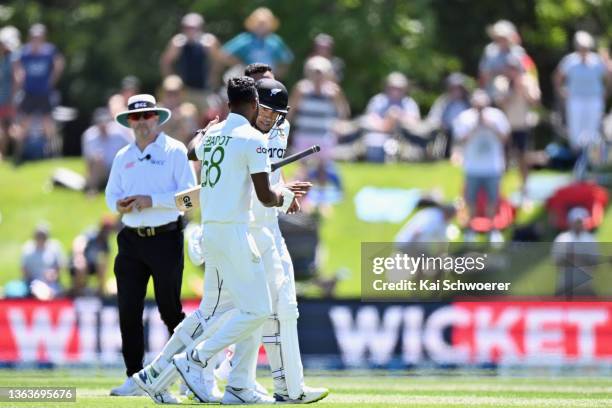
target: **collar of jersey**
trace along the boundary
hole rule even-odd
[[[249,124],[250,126],[250,122],[243,116],[239,114],[233,113],[230,112],[227,117],[227,121],[233,124],[239,125],[242,124]]]

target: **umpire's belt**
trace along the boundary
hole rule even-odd
[[[162,233],[174,231],[178,230],[180,227],[179,221],[175,221],[170,223],[159,226],[153,227],[148,227],[144,226],[140,227],[133,227],[125,226],[126,229],[135,233],[140,237],[152,237]]]

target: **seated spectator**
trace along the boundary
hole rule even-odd
[[[366,159],[373,161],[384,161],[384,154],[380,155],[376,153],[383,151],[385,142],[393,135],[397,135],[402,128],[409,128],[420,121],[420,110],[415,101],[407,94],[409,89],[409,82],[405,75],[399,72],[392,72],[387,76],[384,91],[371,98],[367,106],[362,126],[366,131],[364,138],[364,142],[366,146]]]
[[[469,213],[470,220],[476,215],[477,203],[477,198],[481,188],[486,194],[486,215],[489,219],[493,219],[497,210],[501,178],[505,170],[505,160],[504,147],[510,132],[510,126],[506,117],[502,111],[490,106],[490,99],[484,90],[478,89],[473,94],[471,100],[472,108],[461,113],[453,123],[453,133],[456,141],[463,149],[463,165],[466,179],[465,188],[465,198]],[[503,242],[503,237],[498,230],[493,229],[489,237],[491,242]],[[465,235],[466,242],[475,240],[474,232],[468,228]]]
[[[433,205],[418,210],[406,223],[395,237],[395,248],[397,252],[407,254],[414,257],[418,257],[424,254],[431,256],[436,256],[448,250],[446,243],[448,243],[447,230],[450,222],[456,214],[456,210],[454,206],[450,205],[442,205],[434,202]],[[413,273],[418,275],[425,274],[430,275],[442,272],[425,267],[419,270],[415,270]],[[394,272],[389,277],[397,276]]]
[[[406,223],[398,233],[395,238],[396,248],[403,251],[408,246],[413,243],[448,242],[447,229],[450,221],[456,214],[456,210],[454,206],[450,205],[433,205],[421,209],[413,216]]]
[[[527,153],[529,142],[529,134],[532,124],[529,119],[530,109],[540,101],[540,90],[537,82],[525,70],[519,58],[512,56],[507,59],[505,74],[496,77],[493,81],[493,94],[496,105],[500,107],[508,118],[511,128],[510,153],[517,158],[522,181],[521,196],[524,198],[527,179],[529,172],[529,164],[527,160]]]
[[[105,287],[109,253],[109,234],[114,230],[115,224],[115,220],[111,217],[104,217],[98,229],[90,229],[79,235],[74,240],[72,246],[72,251],[69,263],[69,270],[71,275],[72,281],[70,292],[72,296],[81,296],[87,294],[87,279],[89,275],[96,275],[98,284],[97,295],[105,295]]]
[[[58,241],[49,238],[49,227],[45,224],[40,224],[35,228],[34,239],[27,242],[23,246],[21,259],[23,280],[25,281],[29,289],[31,296],[41,300],[47,300],[52,299],[61,294],[62,290],[59,280],[59,273],[65,262],[61,247]]]
[[[556,294],[570,297],[574,295],[584,296],[595,295],[591,283],[592,274],[596,268],[600,255],[596,237],[586,230],[584,222],[589,217],[589,213],[584,207],[573,207],[568,214],[569,230],[561,233],[555,238],[552,249],[552,257],[559,270]]]
[[[316,55],[306,61],[304,69],[304,78],[297,83],[291,93],[289,100],[290,110],[286,118],[291,122],[293,130],[292,136],[289,140],[294,150],[299,151],[315,145],[321,145],[321,151],[318,157],[325,160],[330,158],[337,143],[337,138],[334,130],[334,126],[338,120],[349,118],[350,113],[349,106],[342,90],[333,80],[333,68],[331,62],[325,58]]]
[[[238,35],[225,44],[222,49],[225,54],[225,58],[229,65],[241,64],[246,65],[259,62],[267,64],[271,66],[277,78],[282,78],[287,72],[288,67],[294,58],[293,54],[281,37],[274,33],[278,28],[279,22],[270,9],[263,7],[259,7],[252,12],[246,19],[244,24],[247,31]]]
[[[342,80],[344,75],[345,63],[343,60],[334,54],[334,39],[331,35],[324,33],[320,33],[313,39],[313,49],[309,57],[317,56],[321,56],[328,59],[332,63],[334,75],[334,80],[339,84]]]
[[[467,77],[461,73],[457,72],[449,75],[446,79],[446,91],[436,99],[427,116],[426,122],[430,128],[443,132],[446,139],[446,143],[444,153],[444,158],[449,158],[452,150],[452,124],[455,118],[462,112],[470,108],[469,96],[469,92],[467,88]]]
[[[140,80],[136,77],[132,75],[128,75],[122,79],[121,84],[121,88],[118,93],[114,94],[110,97],[108,102],[108,106],[110,113],[113,118],[119,113],[127,110],[127,102],[130,97],[139,93],[140,89]]]
[[[170,136],[184,143],[186,146],[194,136],[194,132],[198,127],[198,110],[196,106],[189,102],[185,101],[184,85],[180,77],[176,75],[170,75],[164,79],[162,86],[162,93],[160,99],[161,106],[170,110],[172,114],[169,120],[164,126],[164,132]]]
[[[88,128],[84,133],[82,137],[82,150],[87,166],[87,183],[86,188],[88,192],[93,193],[103,191],[108,180],[113,160],[117,152],[124,146],[131,142],[119,125],[114,122],[107,108],[99,108],[94,111],[93,120],[93,125]]]

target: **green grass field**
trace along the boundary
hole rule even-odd
[[[90,198],[80,193],[52,187],[49,181],[54,170],[59,167],[64,167],[83,173],[83,163],[79,157],[31,163],[15,168],[6,163],[0,163],[0,286],[10,280],[19,278],[20,253],[22,244],[31,237],[35,225],[41,220],[47,220],[52,226],[52,235],[60,240],[67,252],[73,238],[87,227],[95,225],[103,214],[108,212],[102,195]],[[432,163],[408,163],[380,165],[360,163],[347,163],[339,165],[345,189],[345,199],[333,208],[332,214],[323,219],[321,227],[322,275],[332,275],[342,267],[350,272],[348,279],[341,281],[336,291],[339,297],[358,297],[360,293],[360,244],[365,241],[374,242],[391,241],[403,224],[369,223],[357,219],[353,197],[364,186],[407,188],[418,188],[426,190],[439,189],[448,201],[459,195],[462,188],[463,178],[461,170],[445,162]],[[201,271],[190,262],[186,262],[183,290],[184,297],[194,297],[194,289],[200,287]],[[612,214],[608,212],[604,223],[598,234],[602,241],[612,241]],[[518,177],[514,170],[504,177],[503,190],[507,194],[518,188]],[[519,213],[519,220],[529,219],[530,214]],[[68,272],[62,275],[63,284],[68,284]],[[112,278],[111,263],[108,276]],[[316,292],[308,293],[317,296]]]
[[[308,383],[314,386],[324,386],[330,388],[330,396],[313,406],[328,407],[422,407],[426,408],[443,407],[589,407],[612,407],[612,377],[505,377],[474,375],[417,376],[413,374],[376,371],[367,374],[352,375],[345,372],[317,373],[308,376]],[[108,391],[120,381],[121,373],[104,371],[18,371],[0,370],[0,387],[14,386],[77,387],[77,403],[48,403],[0,403],[0,407],[6,406],[23,407],[114,407],[158,407],[147,397],[108,397]],[[267,378],[259,379],[269,389],[272,381]],[[197,405],[187,399],[182,405]]]

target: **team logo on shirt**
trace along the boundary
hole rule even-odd
[[[271,159],[276,158],[280,159],[284,157],[285,151],[287,149],[277,148],[269,148],[261,147],[261,146],[256,149],[256,153],[260,153],[267,154]]]
[[[131,162],[129,162],[125,164],[124,168],[127,169],[133,168],[135,166],[135,162],[133,161]]]

